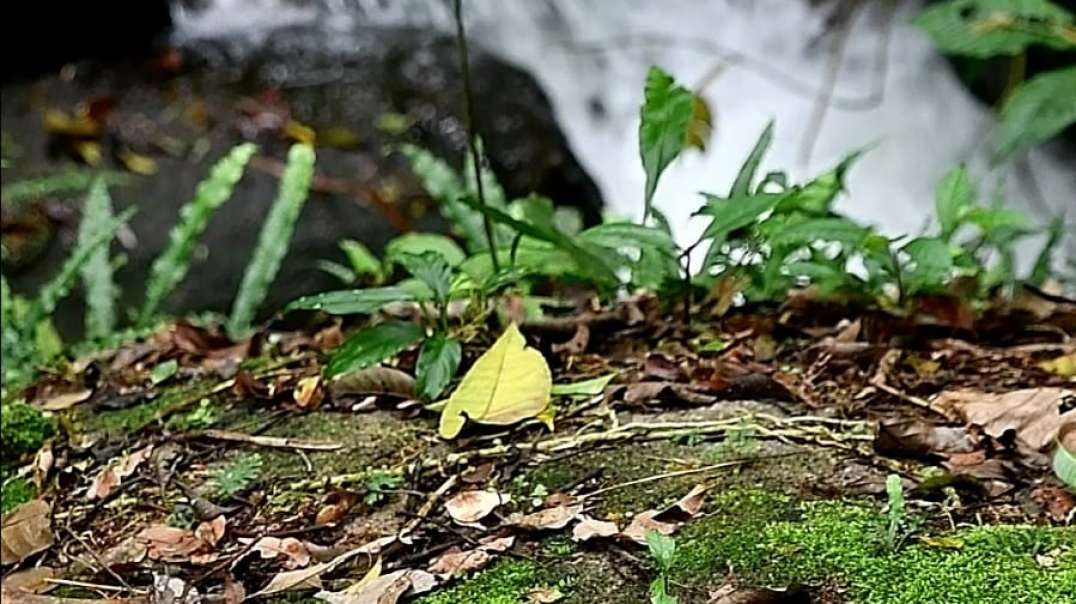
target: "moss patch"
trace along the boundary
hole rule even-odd
[[[35,495],[35,489],[27,480],[20,478],[13,478],[4,482],[0,494],[0,513],[5,514],[19,505],[33,499]]]
[[[1071,604],[1076,590],[1076,530],[1061,528],[996,526],[961,529],[947,535],[959,548],[941,549],[917,542],[893,553],[883,545],[884,517],[873,507],[843,502],[795,502],[783,496],[757,492],[729,492],[716,500],[713,515],[689,525],[679,537],[674,579],[692,584],[710,583],[730,567],[740,580],[762,585],[816,584],[833,579],[847,587],[848,601],[863,604],[908,604],[932,601],[965,604],[992,602]],[[1040,553],[1051,557],[1053,566],[1045,567],[1035,559]]]
[[[446,590],[442,590],[418,599],[415,604],[519,604],[529,591],[535,587],[541,579],[541,572],[535,564],[524,560],[503,559],[487,570],[477,573],[474,577]]]
[[[180,386],[167,390],[154,399],[125,409],[113,410],[96,410],[86,418],[86,427],[92,431],[102,431],[112,434],[125,434],[139,431],[153,423],[163,419],[173,412],[184,408],[198,401],[210,393],[218,384],[206,382],[194,385]]]
[[[3,459],[8,460],[16,459],[22,455],[36,451],[55,430],[54,422],[50,417],[45,417],[41,411],[21,401],[13,401],[0,405],[0,436],[2,440]]]

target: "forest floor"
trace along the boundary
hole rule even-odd
[[[114,602],[238,602],[253,597],[285,603],[318,597],[334,604],[386,603],[647,602],[655,579],[684,603],[1076,602],[1076,535],[1073,497],[1049,470],[1059,427],[1076,415],[1072,373],[1076,304],[1032,294],[1018,304],[985,312],[974,324],[915,320],[791,300],[782,307],[695,318],[693,326],[667,322],[653,298],[634,298],[619,306],[520,326],[554,371],[556,406],[554,431],[534,420],[507,427],[470,427],[454,441],[437,436],[437,414],[413,399],[415,353],[404,353],[394,364],[327,383],[321,377],[325,354],[342,340],[342,325],[328,322],[300,331],[265,330],[246,342],[233,343],[213,329],[179,322],[132,344],[82,357],[62,371],[44,375],[24,393],[25,401],[55,417],[55,435],[9,469],[20,475],[5,486],[3,599],[43,604],[76,604],[106,598]],[[648,552],[647,534],[669,534],[676,546],[666,573]],[[464,368],[492,343],[496,330],[476,330],[464,348]]]

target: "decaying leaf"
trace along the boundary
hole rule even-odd
[[[93,389],[83,389],[72,392],[57,394],[38,404],[42,410],[49,411],[60,411],[68,409],[88,399],[93,393]]]
[[[225,534],[227,523],[226,518],[222,513],[211,520],[202,522],[196,527],[194,533],[197,538],[205,544],[209,546],[215,546]]]
[[[343,553],[326,562],[321,563],[301,569],[286,571],[274,575],[268,584],[259,591],[249,596],[251,598],[260,597],[297,589],[303,589],[307,588],[320,589],[321,585],[320,577],[324,574],[330,572],[359,554],[374,555],[380,553],[383,548],[397,540],[394,536],[380,538]]]
[[[327,495],[324,506],[318,511],[314,524],[319,526],[334,523],[342,519],[360,499],[359,495],[345,491],[333,491]]]
[[[1076,421],[1076,409],[1071,402],[1076,396],[1076,390],[1061,388],[1031,388],[999,394],[991,394],[966,390],[942,392],[932,403],[932,407],[945,415],[959,417],[968,423],[981,427],[984,432],[995,439],[1004,439],[1007,434],[1012,434],[1031,451],[1040,452],[1051,446],[1062,424],[1068,421]]]
[[[536,587],[527,592],[527,601],[532,604],[550,604],[561,601],[565,596],[557,587]]]
[[[540,416],[550,408],[552,381],[549,367],[541,353],[532,348],[527,348],[525,340],[515,323],[509,325],[497,342],[479,358],[463,378],[459,386],[449,399],[442,412],[439,433],[443,438],[452,438],[459,434],[466,420],[495,425],[509,425],[525,419]]]
[[[32,555],[47,549],[53,544],[54,538],[51,526],[51,506],[41,498],[21,504],[3,517],[0,533],[0,563],[6,565],[20,562]]]
[[[581,542],[587,541],[593,538],[602,538],[614,536],[619,532],[617,525],[613,522],[598,520],[585,515],[581,515],[578,522],[573,529],[572,538],[574,541]]]
[[[36,567],[14,572],[5,577],[2,582],[2,590],[7,594],[42,594],[55,587],[57,584],[48,581],[57,577],[55,569],[48,567]]]
[[[345,590],[340,592],[320,591],[314,596],[331,604],[396,604],[403,595],[415,595],[427,592],[438,584],[435,576],[425,571],[416,569],[404,569],[374,577],[368,580],[366,578]]]
[[[279,558],[283,560],[284,568],[293,569],[305,566],[310,562],[311,556],[301,541],[292,537],[281,538],[266,536],[258,540],[252,547],[252,551],[257,552],[262,559],[270,559]]]
[[[411,398],[415,396],[415,379],[407,373],[395,368],[377,366],[342,374],[333,380],[329,387],[331,397],[336,400],[346,397],[354,397],[370,395],[394,395],[405,398]]]
[[[154,445],[148,445],[123,457],[116,463],[109,466],[97,474],[87,493],[87,498],[91,500],[107,498],[116,487],[120,486],[123,479],[134,473],[137,469],[152,453]]]
[[[649,510],[635,515],[628,527],[621,531],[620,535],[643,545],[647,543],[646,538],[646,534],[651,531],[655,531],[663,535],[669,535],[676,531],[676,524],[664,522],[654,519],[660,513],[655,510]]]
[[[293,393],[293,397],[297,405],[301,409],[315,409],[320,403],[324,396],[324,390],[322,387],[320,374],[299,379]]]
[[[171,562],[185,561],[205,546],[204,542],[195,535],[194,531],[163,525],[154,525],[142,530],[138,535],[138,539],[145,544],[147,554],[150,559]]]
[[[1076,377],[1076,352],[1072,352],[1041,363],[1040,362],[1039,367],[1046,371],[1063,377],[1072,378]]]
[[[445,508],[454,521],[463,524],[470,524],[474,523],[490,514],[496,507],[511,500],[509,495],[490,490],[469,490],[462,491],[446,501]]]
[[[479,545],[473,549],[465,550],[455,547],[442,554],[430,564],[428,571],[444,581],[456,576],[485,568],[493,559],[493,554],[505,551],[514,544],[515,536],[506,537],[490,537],[480,540]]]
[[[547,530],[562,529],[579,516],[584,508],[582,504],[574,505],[560,505],[544,509],[527,515],[515,514],[509,517],[508,523],[523,528],[535,530]]]
[[[942,454],[969,453],[975,449],[976,444],[966,427],[941,426],[919,419],[897,419],[897,420],[882,422],[879,426],[874,443],[874,448],[879,454],[896,457],[925,458]]]

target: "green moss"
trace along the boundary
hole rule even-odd
[[[36,451],[55,431],[54,420],[49,417],[45,417],[40,410],[20,401],[14,401],[0,405],[0,432],[3,448],[3,455],[5,459],[15,459],[22,455]]]
[[[535,587],[539,579],[540,572],[537,566],[529,561],[505,558],[496,563],[492,567],[453,587],[435,592],[417,600],[415,604],[518,604],[529,590]]]
[[[101,430],[115,434],[125,434],[139,431],[149,425],[166,417],[171,413],[184,408],[208,395],[217,385],[213,383],[199,383],[201,384],[178,386],[167,390],[153,400],[123,409],[113,410],[98,410],[86,418],[88,428],[92,430]]]
[[[27,480],[20,478],[14,478],[5,481],[0,489],[0,513],[5,514],[12,509],[25,502],[29,501],[35,497],[35,489]]]
[[[966,604],[990,602],[1072,604],[1076,593],[1076,531],[1069,528],[996,526],[961,529],[946,535],[960,546],[949,550],[917,542],[894,553],[884,546],[885,518],[873,507],[842,502],[811,502],[796,504],[786,497],[755,492],[730,492],[717,499],[714,515],[689,525],[678,539],[678,554],[673,576],[680,581],[699,583],[731,567],[741,580],[763,585],[814,584],[834,579],[848,588],[848,602],[863,604],[908,604],[931,601]],[[1045,568],[1036,561],[1036,555],[1051,553],[1056,563]]]

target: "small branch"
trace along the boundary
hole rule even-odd
[[[197,435],[210,439],[246,443],[264,447],[322,451],[338,450],[344,446],[340,443],[328,442],[319,442],[279,437],[257,436],[238,432],[210,429],[202,432]]]

